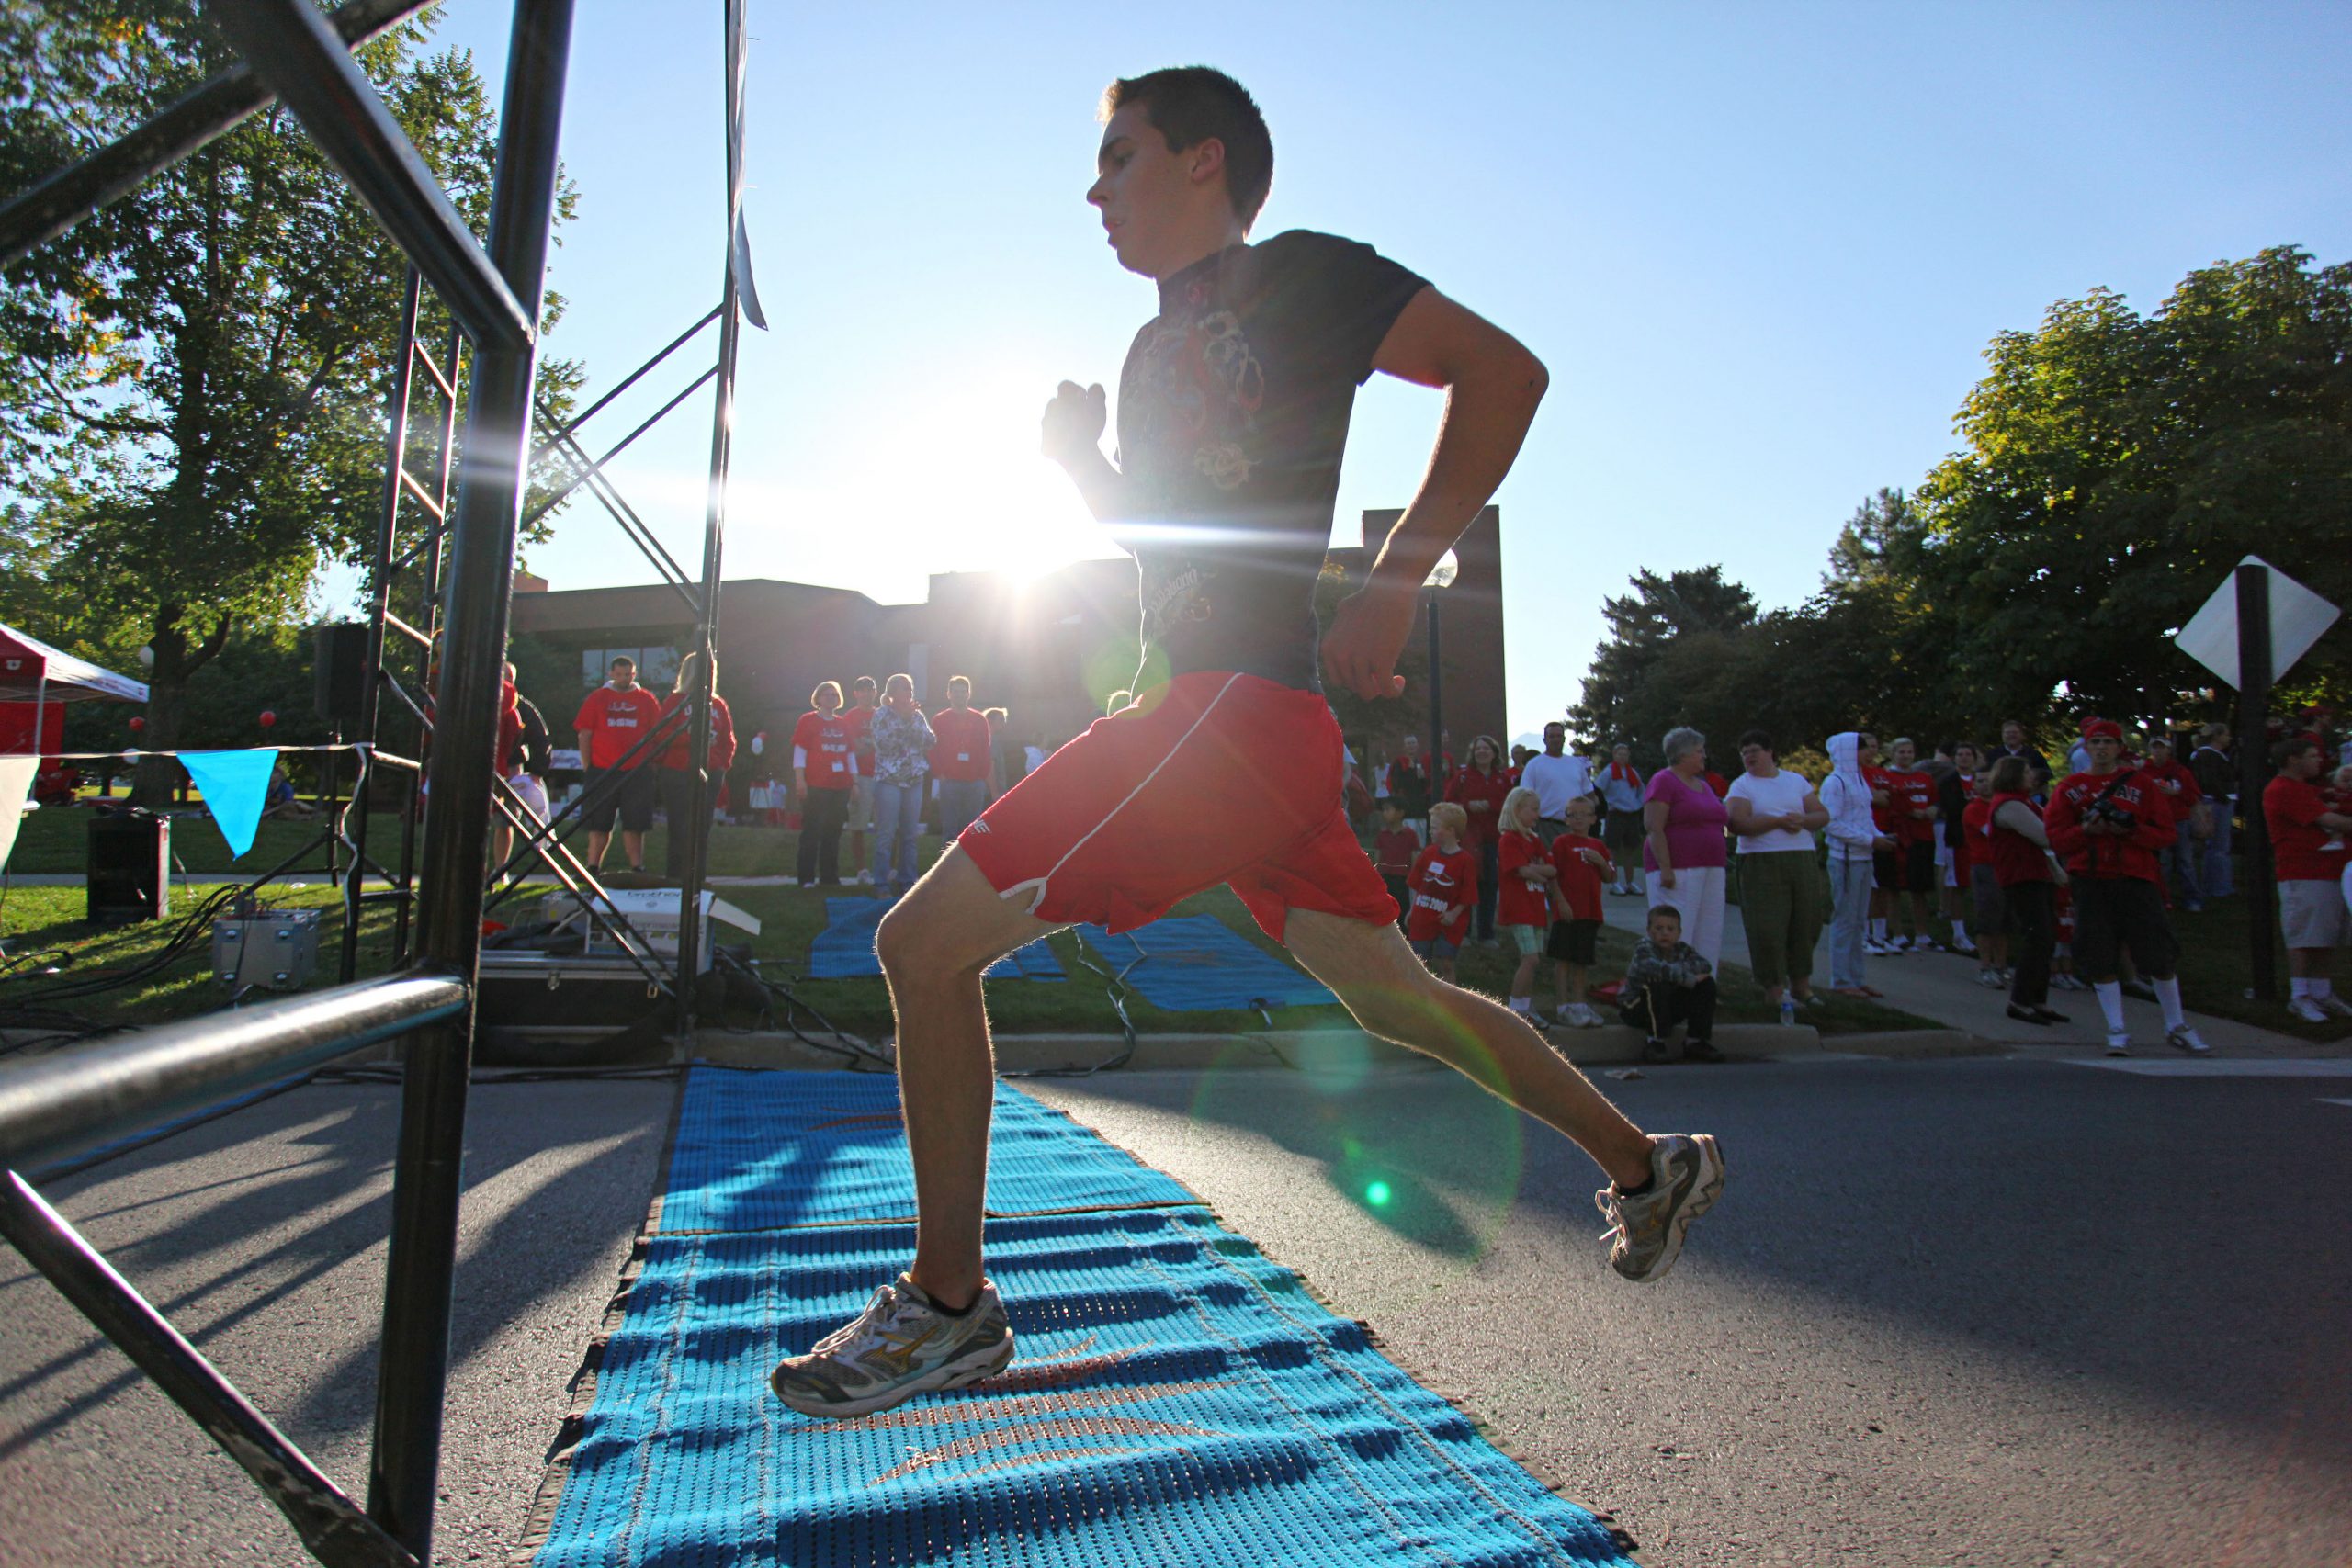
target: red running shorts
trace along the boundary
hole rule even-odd
[[[1221,882],[1230,886],[1268,936],[1281,942],[1288,910],[1305,908],[1381,924],[1396,921],[1397,908],[1348,823],[1343,807],[1343,750],[1340,728],[1322,696],[1238,672],[1202,671],[1177,676],[1064,745],[966,829],[956,842],[1002,896],[1051,924],[1096,923],[1115,933],[1148,924],[1184,898]]]

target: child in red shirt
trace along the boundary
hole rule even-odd
[[[1423,847],[1419,834],[1405,818],[1405,803],[1396,796],[1387,796],[1380,801],[1383,828],[1375,837],[1374,857],[1375,867],[1398,907],[1398,922],[1403,926],[1411,904],[1408,878],[1413,862]]]
[[[1538,829],[1540,806],[1536,792],[1521,785],[1507,795],[1500,816],[1498,841],[1499,896],[1496,928],[1508,951],[1516,951],[1520,958],[1510,989],[1509,1007],[1536,1028],[1547,1027],[1546,1021],[1532,1008],[1532,984],[1550,923],[1551,884],[1559,876]]]
[[[1456,955],[1467,934],[1470,914],[1477,897],[1478,855],[1461,842],[1468,819],[1464,807],[1453,802],[1441,802],[1429,808],[1434,843],[1414,860],[1407,879],[1411,901],[1406,926],[1407,941],[1439,977],[1452,983],[1455,977]]]
[[[1551,923],[1546,953],[1555,962],[1555,1019],[1567,1027],[1600,1028],[1605,1021],[1586,1001],[1587,971],[1595,961],[1597,936],[1602,923],[1601,891],[1604,879],[1614,880],[1615,867],[1604,843],[1591,834],[1597,814],[1593,795],[1572,799],[1566,807],[1566,830],[1554,840],[1547,856],[1556,874],[1551,888]]]

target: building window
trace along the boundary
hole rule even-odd
[[[582,687],[593,689],[606,682],[611,660],[626,656],[635,663],[639,683],[657,689],[665,689],[675,682],[680,656],[677,648],[665,646],[594,648],[581,650]]]

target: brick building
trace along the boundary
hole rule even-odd
[[[1107,695],[1130,684],[1136,667],[1136,578],[1130,559],[1082,560],[1030,579],[1001,571],[933,574],[924,602],[887,605],[852,590],[765,580],[731,580],[724,585],[718,652],[720,684],[743,743],[738,782],[752,779],[749,740],[763,730],[781,743],[820,680],[910,673],[927,708],[941,705],[950,675],[969,675],[978,705],[1008,708],[1012,739],[1057,746],[1100,714]],[[603,681],[609,659],[625,652],[637,660],[645,683],[666,690],[693,625],[684,598],[663,584],[554,591],[523,580],[514,601],[513,631],[561,656],[576,684],[526,669],[525,685],[561,736],[583,693]],[[1446,594],[1442,624],[1445,723],[1459,750],[1475,733],[1503,733],[1504,658],[1498,511],[1487,507],[1457,547],[1461,575]],[[1427,693],[1416,692],[1399,705],[1397,734],[1426,728]],[[1351,581],[1359,580],[1370,555],[1359,547],[1333,548],[1330,561]],[[1396,512],[1367,512],[1363,524],[1379,537],[1396,521]],[[1424,647],[1425,629],[1417,622],[1414,648]]]

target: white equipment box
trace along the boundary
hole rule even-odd
[[[683,889],[651,888],[610,891],[610,901],[653,953],[674,961],[678,951]],[[543,919],[555,925],[584,931],[583,957],[626,960],[622,948],[609,926],[602,920],[592,920],[580,901],[568,893],[548,894],[543,905]],[[759,919],[705,890],[699,896],[698,972],[708,972],[714,964],[710,925],[714,920],[754,936],[763,930]]]
[[[293,991],[307,984],[316,970],[322,910],[307,909],[260,910],[217,919],[212,928],[212,967],[217,980],[238,988],[252,987],[276,991]]]

